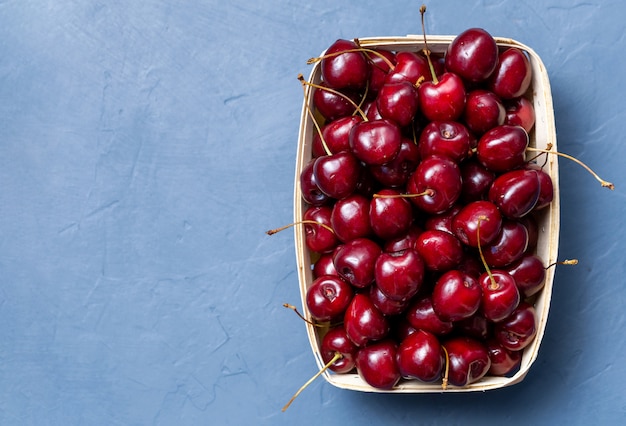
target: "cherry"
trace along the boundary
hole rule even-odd
[[[336,326],[329,329],[321,340],[320,347],[320,353],[324,363],[328,363],[334,358],[336,353],[340,353],[341,357],[329,365],[329,369],[337,373],[347,373],[351,371],[355,368],[355,360],[358,348],[354,344],[348,337],[343,326]]]
[[[387,197],[390,195],[400,195],[399,191],[391,189],[383,189],[376,194],[379,196],[374,196],[370,202],[369,215],[371,227],[375,235],[382,239],[387,240],[402,235],[408,231],[413,221],[413,210],[410,202],[404,198],[398,197]]]
[[[306,305],[312,317],[318,321],[331,321],[343,315],[352,300],[353,294],[352,287],[344,280],[336,276],[327,275],[316,278],[312,283],[306,293]]]
[[[423,129],[419,137],[418,146],[421,158],[425,158],[432,155],[438,155],[447,157],[458,163],[467,158],[470,153],[470,135],[468,130],[462,123],[454,121],[430,121]]]
[[[334,266],[333,259],[333,253],[333,252],[320,254],[318,260],[314,263],[312,267],[313,277],[315,278],[319,277],[323,275],[330,275],[339,276],[339,275]]]
[[[524,298],[527,298],[534,295],[544,287],[545,283],[546,271],[543,262],[540,257],[534,254],[527,253],[522,258],[505,268],[506,271],[513,277],[520,292]]]
[[[377,389],[390,390],[397,384],[401,377],[396,360],[397,347],[396,343],[389,339],[373,343],[365,347],[358,350],[355,362],[359,376],[369,385]]]
[[[548,173],[542,169],[539,165],[532,163],[527,163],[526,168],[531,169],[536,171],[539,180],[540,190],[539,196],[537,202],[534,207],[534,211],[540,210],[546,207],[551,203],[554,198],[554,187],[552,179]]]
[[[476,152],[477,160],[487,168],[498,173],[508,171],[523,166],[525,162],[525,155],[529,140],[528,133],[521,127],[504,124],[491,129],[483,134],[478,141]]]
[[[383,251],[388,252],[394,252],[403,251],[409,249],[415,248],[415,243],[418,237],[423,231],[422,229],[414,224],[413,223],[406,233],[395,238],[388,239],[384,242]]]
[[[439,230],[450,233],[455,235],[452,226],[452,220],[461,209],[461,205],[455,204],[449,209],[442,213],[433,215],[428,215],[424,223],[424,228],[428,230]]]
[[[422,79],[429,79],[429,68],[425,58],[411,51],[400,51],[396,53],[396,64],[393,71],[388,74],[384,82],[388,83],[402,81],[407,81],[413,84],[417,84]]]
[[[339,39],[332,44],[326,51],[322,60],[320,68],[323,80],[331,87],[337,89],[351,88],[354,89],[360,89],[364,88],[369,78],[370,68],[368,60],[362,51],[356,51],[360,47],[352,41]]]
[[[477,312],[477,313],[467,318],[461,320],[454,323],[454,329],[459,333],[466,336],[478,339],[479,340],[484,341],[489,338],[492,334],[493,323],[484,316],[481,312]]]
[[[419,104],[418,89],[414,84],[407,81],[401,81],[399,82],[393,82],[384,84],[380,89],[377,99],[377,109],[382,118],[391,120],[401,127],[409,125],[417,112]]]
[[[490,77],[488,85],[490,89],[498,96],[503,99],[510,99],[519,97],[526,93],[530,85],[532,77],[532,70],[528,56],[520,49],[514,47],[510,47],[499,54],[498,63],[493,73]]]
[[[463,116],[463,120],[467,127],[475,134],[482,134],[495,127],[505,124],[506,116],[505,106],[499,97],[492,92],[484,89],[476,89],[468,93]]]
[[[368,198],[359,194],[353,194],[335,202],[331,215],[331,225],[338,239],[342,242],[346,242],[361,237],[369,237],[372,233],[369,216],[369,209],[370,203]]]
[[[303,201],[313,206],[318,206],[328,204],[332,198],[322,192],[317,184],[313,170],[315,159],[313,159],[305,166],[300,174],[299,179],[302,197]]]
[[[495,325],[494,332],[495,338],[506,348],[512,351],[518,351],[523,349],[531,343],[536,335],[537,331],[536,324],[536,315],[534,306],[527,302],[522,301],[510,316]]]
[[[383,120],[364,121],[354,126],[350,132],[349,139],[351,150],[358,159],[369,165],[378,165],[386,163],[394,159],[400,150],[402,139],[400,128],[390,120],[382,119]]]
[[[505,100],[504,103],[506,113],[505,124],[522,126],[529,133],[534,126],[535,122],[535,113],[533,103],[524,97],[519,97],[517,98]]]
[[[490,187],[496,176],[496,174],[486,168],[473,157],[460,165],[462,180],[462,186],[461,199],[464,203],[468,203],[474,201],[486,199],[486,195]]]
[[[501,270],[493,270],[483,273],[479,278],[479,282],[482,289],[482,300],[480,309],[485,318],[493,322],[498,322],[503,320],[509,316],[517,307],[520,301],[520,295],[514,279],[508,272]]]
[[[342,151],[347,151],[350,149],[349,142],[349,134],[353,126],[364,120],[361,116],[357,115],[338,118],[328,123],[320,130],[324,141],[330,152],[331,153],[336,153]],[[313,140],[312,150],[315,157],[323,155],[326,153],[321,141],[322,139],[316,134],[317,138]]]
[[[458,321],[471,316],[477,312],[480,306],[482,290],[478,282],[474,277],[458,270],[450,270],[441,275],[439,279],[437,280],[432,292],[432,302],[435,313],[444,321]]]
[[[522,351],[512,351],[506,348],[494,338],[490,338],[486,343],[488,353],[491,363],[488,373],[489,375],[498,376],[506,376],[511,374],[520,368],[522,357]]]
[[[323,82],[313,91],[313,104],[317,110],[326,120],[331,121],[335,120],[339,118],[352,115],[356,109],[355,106],[359,101],[359,97],[355,92],[347,90],[340,92],[333,90],[327,90],[331,88]]]
[[[448,232],[435,229],[430,230],[426,230],[417,237],[415,247],[423,260],[426,268],[433,271],[444,272],[454,268],[459,265],[464,256],[463,248],[460,241],[455,236]]]
[[[452,229],[454,233],[461,242],[472,247],[478,247],[479,242],[477,234],[478,227],[480,226],[480,244],[484,246],[492,242],[498,235],[500,231],[502,223],[502,217],[498,208],[495,204],[489,201],[479,200],[467,204],[462,207],[452,220]]]
[[[334,154],[321,156],[316,159],[313,165],[313,169],[314,181],[321,192],[332,198],[339,199],[345,198],[355,191],[359,179],[361,166],[356,157],[347,151],[342,151]]]
[[[378,165],[373,165],[369,167],[370,172],[379,183],[388,187],[399,187],[404,186],[415,170],[420,160],[420,155],[417,145],[410,139],[406,138],[402,138],[399,152],[392,160],[386,163]]]
[[[402,377],[409,379],[417,379],[424,382],[431,382],[439,380],[441,378],[445,362],[445,356],[438,338],[434,335],[424,330],[419,329],[409,335],[398,345],[396,357],[398,369]]]
[[[498,48],[496,43],[492,36],[486,31],[480,28],[470,28],[457,35],[447,48],[445,55],[445,66],[448,71],[455,73],[467,81],[475,83],[486,80],[495,70],[498,62]]]
[[[443,321],[435,312],[432,304],[432,300],[430,296],[425,296],[421,298],[414,299],[405,311],[405,320],[414,328],[424,330],[439,336],[449,334],[454,328],[453,322],[449,321]]]
[[[368,294],[375,307],[382,313],[387,316],[400,315],[408,306],[410,299],[399,300],[395,300],[389,297],[384,293],[380,289],[377,284],[369,285],[369,292]]]
[[[528,230],[523,224],[515,220],[504,219],[499,233],[495,239],[489,244],[482,248],[485,260],[489,267],[502,268],[520,259],[525,253],[528,243]]]
[[[381,340],[387,336],[390,330],[390,324],[388,320],[376,307],[368,296],[362,293],[358,293],[353,296],[345,312],[344,319],[344,326],[347,334],[351,341],[360,347],[365,346],[368,342]]]
[[[315,206],[307,209],[303,216],[305,235],[305,242],[308,248],[313,252],[322,253],[331,251],[336,247],[339,242],[334,232],[331,227],[330,220],[332,208],[328,206]]]
[[[419,86],[419,108],[422,114],[430,121],[450,121],[457,120],[461,115],[465,107],[466,95],[464,84],[460,77],[454,73],[446,72],[440,78],[434,77],[433,81],[426,81]]]
[[[368,90],[370,93],[377,94],[384,83],[387,76],[392,70],[396,62],[396,57],[394,52],[382,49],[372,49],[373,52],[366,51],[365,53],[370,62],[370,74]]]
[[[476,339],[464,336],[458,336],[450,339],[442,344],[445,349],[449,360],[449,368],[448,381],[452,386],[464,387],[481,379],[487,374],[491,363],[486,346],[483,343]]]
[[[460,170],[457,164],[448,158],[434,155],[423,159],[422,160],[409,180],[407,184],[407,191],[411,194],[420,194],[422,195],[409,198],[415,205],[425,212],[431,214],[437,214],[442,213],[449,209],[456,201],[460,196],[462,185]]]
[[[539,199],[541,189],[538,172],[532,169],[519,169],[503,173],[495,179],[490,188],[488,194],[488,199],[496,205],[504,216],[515,219],[520,218],[531,212],[536,205]]]
[[[416,295],[421,286],[424,278],[424,265],[422,260],[416,250],[408,249],[400,252],[381,253],[377,259],[375,265],[375,281],[381,292],[391,299],[396,300],[407,300]]]
[[[375,275],[375,266],[378,258],[382,250],[378,244],[367,238],[355,238],[338,247],[333,256],[333,263],[338,274],[353,286],[359,288],[363,288],[369,286],[374,281]]]

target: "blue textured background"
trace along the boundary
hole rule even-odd
[[[299,303],[292,232],[267,237],[263,231],[291,221],[294,161],[302,91],[295,75],[310,69],[304,62],[340,38],[420,33],[418,3],[410,1],[270,1],[37,1],[0,1],[0,425],[209,425],[454,424],[604,424],[626,417],[626,351],[625,232],[622,222],[625,213],[624,144],[626,45],[624,1],[581,2],[546,0],[539,5],[515,1],[442,1],[430,3],[426,26],[430,34],[456,34],[474,25],[530,45],[543,59],[551,77],[560,150],[579,157],[617,185],[614,193],[604,189],[573,162],[561,161],[562,206],[561,257],[580,259],[579,266],[558,269],[549,323],[538,360],[522,384],[484,394],[444,395],[372,395],[339,390],[319,379],[283,414],[279,409],[316,368],[302,324],[282,303]]]

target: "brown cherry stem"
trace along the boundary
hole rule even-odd
[[[419,193],[415,193],[393,194],[382,194],[376,193],[371,196],[374,198],[412,198],[424,196],[433,196],[434,194],[434,190],[430,189],[428,189],[423,192]]]
[[[334,363],[344,356],[339,352],[335,352],[334,357],[318,372],[313,376],[302,386],[298,390],[281,410],[283,412],[285,412],[300,393],[322,374]]]
[[[569,266],[572,265],[577,265],[578,263],[578,259],[565,259],[567,260],[559,261],[555,262],[547,266],[545,269],[548,269],[557,265],[565,265]]]
[[[424,41],[424,47],[423,51],[427,59],[427,60],[434,84],[438,84],[438,81],[434,67],[434,66],[430,57],[430,49],[428,48],[425,27],[425,19],[426,5],[423,4],[420,8],[421,20],[422,29]]]
[[[317,327],[322,328],[326,326],[324,325],[315,323],[309,320],[302,315],[295,306],[288,303],[283,303],[283,307],[290,309],[294,311],[298,317],[308,324],[314,327]]]
[[[324,150],[327,155],[333,155],[329,148],[324,138],[320,127],[314,115],[309,106],[308,99],[308,93],[304,84],[301,84],[304,92],[305,102],[305,107],[310,118],[314,125],[319,136]],[[299,74],[298,78],[300,81],[300,77],[303,75]]]
[[[488,265],[484,256],[481,245],[480,240],[480,225],[483,220],[487,220],[489,219],[482,214],[478,219],[476,232],[477,236],[477,244],[479,255],[489,277],[492,289],[497,289],[498,286]]]
[[[321,226],[334,234],[334,230],[329,226],[323,223],[312,220],[302,220],[284,226],[266,231],[267,236],[268,235],[272,235],[279,232],[294,226],[302,224],[313,224]]]
[[[527,151],[543,153],[550,154],[555,154],[562,157],[566,158],[578,164],[585,169],[597,180],[601,183],[602,187],[606,187],[610,189],[610,190],[614,190],[614,184],[610,182],[606,181],[600,177],[589,167],[581,161],[574,157],[570,155],[560,152],[551,150],[551,145],[548,145],[548,149],[543,149],[531,147],[526,148]]]
[[[298,78],[302,85],[307,85],[314,88],[321,90],[325,90],[336,95],[341,97],[350,103],[362,117],[364,121],[368,121],[367,117],[360,107],[354,101],[344,94],[339,91],[333,89],[329,87],[325,87],[311,82],[306,81],[303,75],[299,73]]]
[[[450,361],[449,358],[449,354],[446,348],[443,345],[441,346],[444,352],[445,356],[445,365],[444,374],[442,380],[442,390],[446,390],[448,386],[449,372]]]

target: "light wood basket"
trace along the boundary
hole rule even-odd
[[[534,105],[536,117],[534,128],[530,133],[530,146],[545,149],[550,145],[555,152],[557,147],[552,98],[549,79],[544,64],[538,55],[529,47],[512,39],[495,37],[498,46],[519,48],[528,54],[533,72],[532,82],[527,95]],[[520,369],[510,377],[487,376],[479,381],[464,387],[448,386],[445,392],[469,392],[493,390],[522,382],[537,357],[548,319],[555,269],[547,268],[544,288],[533,298],[536,311],[537,331],[535,339],[524,349]],[[559,196],[558,155],[548,155],[544,168],[552,178],[554,189],[554,198],[550,206],[542,210],[538,220],[539,235],[536,253],[549,265],[557,261],[559,234],[560,203]],[[299,175],[312,157],[311,149],[315,128],[307,111],[307,104],[313,111],[312,92],[307,85],[302,109],[295,174],[294,195],[294,221],[302,220],[307,205],[302,201]],[[337,374],[327,370],[322,375],[332,385],[345,389],[368,392],[403,393],[444,393],[441,384],[424,383],[416,380],[401,380],[392,390],[382,390],[372,387],[362,380],[357,373]],[[306,246],[304,227],[294,227],[296,256],[302,307],[306,317],[311,319],[306,306],[305,294],[313,279],[311,254]],[[424,47],[423,36],[410,35],[399,37],[359,38],[362,47],[385,49],[395,51],[421,51]],[[324,365],[319,348],[321,337],[316,327],[304,323],[316,363],[321,371]],[[435,53],[443,53],[455,36],[427,36],[428,48]],[[321,73],[318,61],[310,72],[309,81],[319,83]]]

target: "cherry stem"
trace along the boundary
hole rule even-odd
[[[430,196],[432,197],[434,195],[435,191],[431,189],[428,189],[423,192],[419,193],[392,194],[382,194],[376,193],[371,196],[374,198],[413,198],[423,196]]]
[[[312,224],[321,226],[334,234],[334,232],[333,228],[323,223],[317,221],[311,220],[303,220],[301,221],[295,222],[284,226],[266,231],[267,236],[268,235],[272,235],[289,228],[297,225],[304,224]]]
[[[315,327],[319,327],[321,328],[325,327],[324,325],[318,324],[311,321],[304,317],[298,310],[295,306],[288,303],[283,303],[283,307],[290,309],[294,311],[298,317],[308,324]]]
[[[308,93],[304,84],[302,86],[304,93],[305,101],[305,105],[307,112],[313,123],[321,140],[322,146],[324,150],[327,155],[333,155],[327,144],[324,138],[320,127],[308,103]]]
[[[449,354],[445,346],[441,346],[444,352],[445,356],[445,367],[444,374],[442,380],[442,390],[446,390],[448,386],[449,370],[450,361],[449,358]]]
[[[424,42],[424,47],[423,51],[426,57],[432,77],[434,83],[438,85],[438,81],[430,55],[430,49],[428,48],[425,27],[425,19],[426,5],[423,4],[420,8],[421,20]]]
[[[313,83],[309,82],[305,80],[303,74],[298,74],[298,80],[300,80],[301,84],[310,86],[317,89],[321,90],[325,90],[336,95],[341,97],[350,103],[362,117],[364,121],[368,121],[367,117],[360,107],[354,101],[344,94],[339,91]]]
[[[324,59],[329,58],[340,55],[344,53],[362,52],[369,53],[373,54],[379,57],[389,66],[390,70],[393,70],[395,67],[393,63],[389,59],[379,52],[373,49],[364,48],[360,46],[358,39],[354,39],[355,43],[359,46],[358,48],[348,49],[336,52],[325,54],[319,57],[311,58],[307,60],[307,64],[312,64],[320,61]]]
[[[585,169],[597,180],[601,183],[602,187],[606,187],[610,189],[610,190],[614,190],[614,184],[610,182],[606,181],[598,176],[593,170],[581,161],[574,157],[570,155],[564,153],[551,150],[551,145],[548,145],[548,149],[543,149],[531,147],[526,147],[527,151],[543,153],[550,154],[555,154],[563,157],[575,162]]]
[[[567,259],[563,261],[558,261],[551,264],[546,267],[545,269],[548,269],[557,265],[566,265],[568,266],[573,265],[577,265],[578,263],[578,259]]]
[[[281,410],[283,412],[285,412],[300,393],[322,374],[334,363],[342,358],[344,356],[339,352],[335,352],[333,357],[323,368],[312,377],[302,386],[298,390]]]
[[[497,289],[498,285],[495,280],[491,271],[485,259],[482,249],[480,241],[480,225],[483,220],[490,220],[486,216],[482,215],[478,217],[477,230],[476,229],[477,238],[477,244],[479,255],[488,275],[493,289]]]

